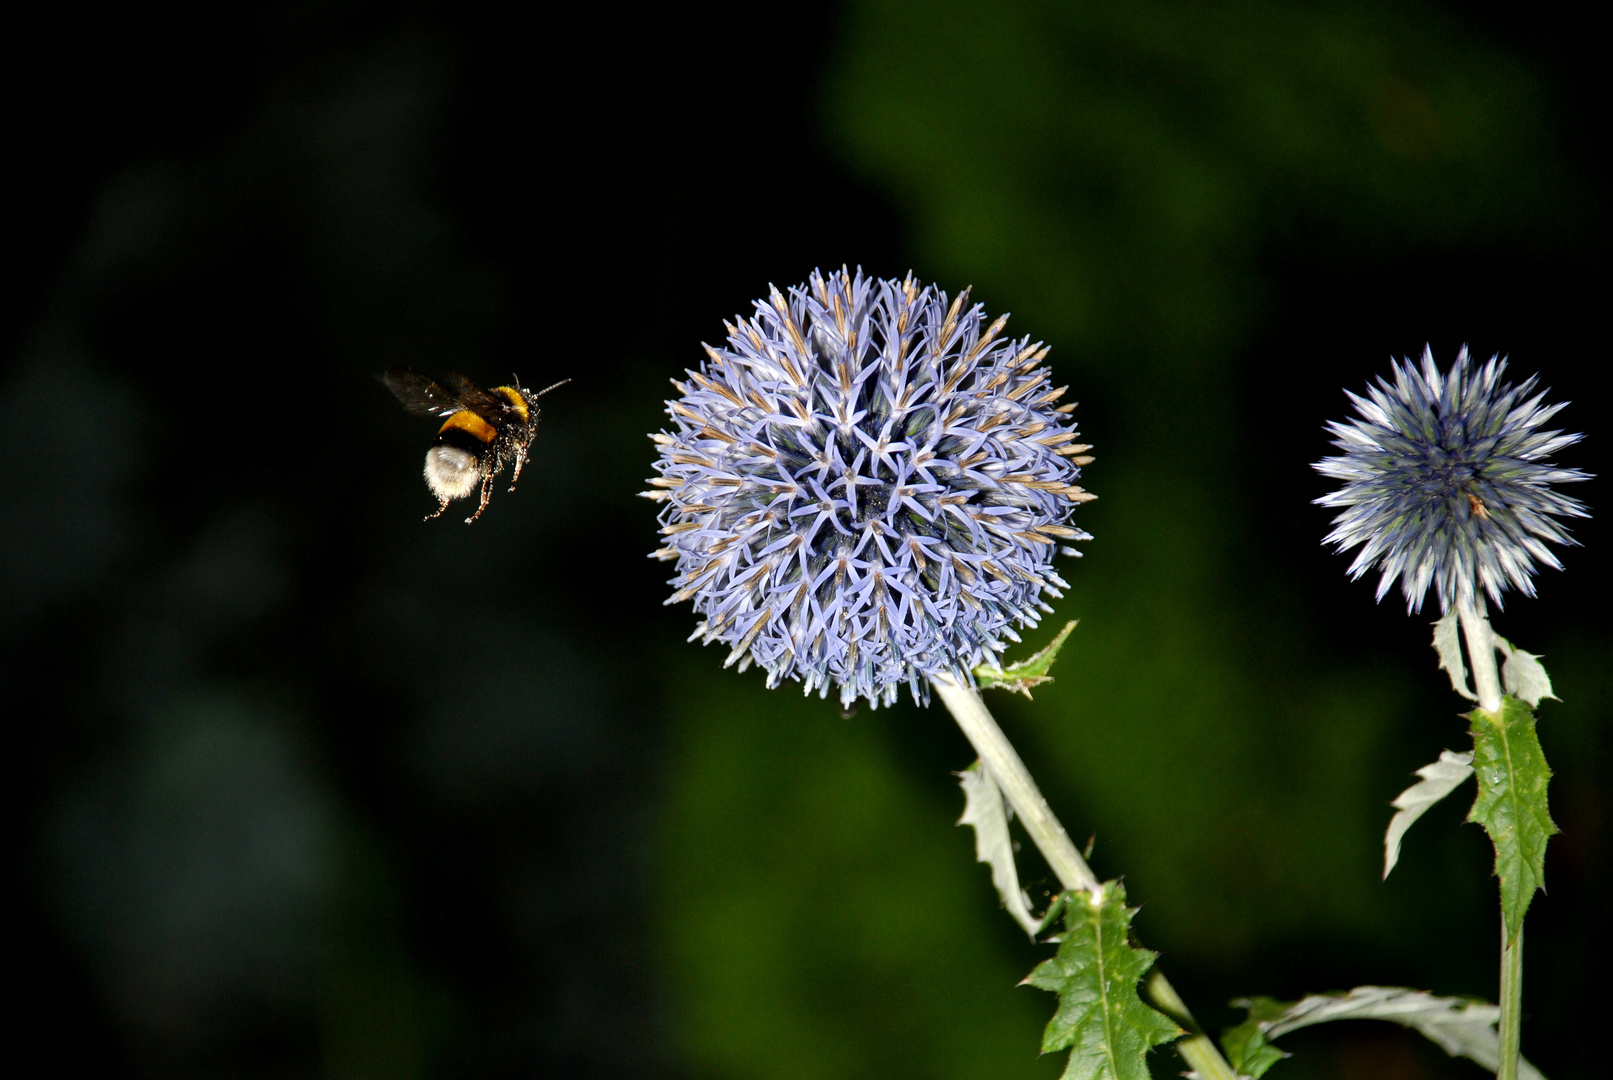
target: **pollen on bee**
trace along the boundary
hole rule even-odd
[[[478,460],[475,456],[464,450],[449,446],[436,446],[427,452],[424,469],[424,477],[432,493],[442,499],[452,500],[465,497],[475,491],[481,480]]]

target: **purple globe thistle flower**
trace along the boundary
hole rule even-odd
[[[671,603],[691,599],[703,619],[694,636],[731,646],[727,664],[755,662],[769,673],[768,686],[796,677],[825,697],[832,682],[843,702],[893,703],[901,683],[927,701],[927,675],[945,671],[967,681],[971,669],[1019,639],[1011,624],[1033,625],[1066,584],[1052,568],[1054,553],[1089,535],[1066,524],[1075,505],[1094,497],[1073,483],[1090,460],[1060,399],[1066,388],[1051,388],[1040,342],[998,340],[1006,315],[985,327],[981,308],[912,280],[879,280],[841,271],[755,302],[755,317],[728,326],[727,348],[706,347],[707,359],[667,406],[675,430],[652,435],[660,450],[650,498],[666,503],[659,517],[668,541],[654,556],[678,563]]]
[[[1325,476],[1345,482],[1341,489],[1314,502],[1343,509],[1325,541],[1342,551],[1361,544],[1349,571],[1353,581],[1375,565],[1381,568],[1377,599],[1381,600],[1398,577],[1410,611],[1419,611],[1430,583],[1436,588],[1442,612],[1475,607],[1477,582],[1499,607],[1508,585],[1532,597],[1536,561],[1560,570],[1561,564],[1545,543],[1575,544],[1556,518],[1589,516],[1583,503],[1552,490],[1551,484],[1588,480],[1590,474],[1556,466],[1544,460],[1583,437],[1543,428],[1565,404],[1543,405],[1544,391],[1533,396],[1537,376],[1515,386],[1502,380],[1507,360],[1495,356],[1476,370],[1464,345],[1450,371],[1441,373],[1427,347],[1419,369],[1409,360],[1394,364],[1394,382],[1378,379],[1364,398],[1348,393],[1359,417],[1327,426],[1343,455],[1324,459],[1313,466]]]

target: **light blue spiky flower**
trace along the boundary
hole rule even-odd
[[[1497,356],[1476,367],[1464,346],[1450,370],[1442,373],[1426,347],[1419,366],[1408,360],[1393,363],[1393,382],[1378,378],[1363,397],[1348,393],[1358,415],[1347,422],[1326,425],[1342,455],[1327,458],[1313,466],[1324,475],[1343,482],[1342,488],[1314,502],[1342,509],[1325,541],[1343,551],[1360,545],[1348,572],[1354,580],[1376,566],[1382,571],[1376,597],[1381,600],[1398,578],[1410,610],[1420,610],[1429,585],[1434,585],[1442,611],[1474,606],[1479,585],[1499,607],[1508,586],[1532,597],[1537,562],[1557,569],[1562,565],[1546,543],[1574,544],[1558,518],[1589,516],[1583,503],[1554,491],[1552,485],[1589,479],[1588,473],[1551,464],[1547,459],[1583,436],[1545,428],[1565,404],[1546,405],[1533,376],[1517,386],[1503,381],[1507,361]]]
[[[729,645],[728,663],[762,666],[772,687],[784,678],[801,679],[807,692],[838,687],[841,702],[892,703],[903,683],[925,701],[929,675],[947,671],[963,678],[980,662],[993,663],[1017,625],[1033,625],[1066,585],[1051,564],[1056,553],[1089,534],[1067,524],[1074,506],[1093,497],[1074,483],[1090,459],[1046,366],[1042,344],[999,339],[1006,316],[986,326],[981,307],[912,280],[880,280],[842,270],[755,302],[755,316],[727,326],[727,347],[713,348],[668,404],[671,427],[653,436],[660,450],[648,497],[665,503],[659,517],[667,544],[654,555],[678,564],[671,603],[691,600],[702,621],[693,636]]]

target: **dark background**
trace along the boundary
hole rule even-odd
[[[1055,1077],[1063,1063],[1033,1052],[1053,999],[1015,984],[1041,956],[997,909],[949,774],[971,756],[943,713],[909,705],[854,716],[719,668],[723,652],[684,644],[690,613],[665,607],[652,506],[637,499],[668,384],[757,295],[843,263],[961,288],[1047,342],[1098,455],[1079,522],[1096,534],[1053,621],[1080,618],[1053,687],[994,706],[1073,834],[1095,833],[1098,873],[1125,876],[1141,934],[1206,1023],[1234,1023],[1229,998],[1388,983],[1493,998],[1498,937],[1488,850],[1459,793],[1413,830],[1394,878],[1378,882],[1387,801],[1464,729],[1428,644],[1428,627],[1320,547],[1322,424],[1394,354],[1504,351],[1573,403],[1561,420],[1590,437],[1564,460],[1606,474],[1598,401],[1605,362],[1608,142],[1595,36],[1550,5],[858,3],[829,8],[508,10],[481,5],[239,4],[216,10],[50,5],[4,34],[9,145],[0,540],[0,692],[13,736],[7,862],[15,901],[15,1030],[64,1072],[141,1076]],[[1607,578],[1596,519],[1533,599],[1511,598],[1497,628],[1545,659],[1563,699],[1541,711],[1559,826],[1528,932],[1525,1051],[1554,1080],[1606,1071],[1586,1031],[1607,945]],[[402,413],[372,375],[395,365],[568,386],[547,399],[532,466],[475,527],[434,520],[418,472],[431,427]],[[1276,1077],[1479,1075],[1397,1027],[1349,1023],[1292,1036]]]

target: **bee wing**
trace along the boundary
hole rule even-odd
[[[508,410],[509,405],[507,401],[484,390],[459,373],[451,371],[444,374],[442,381],[456,397],[462,408],[468,408],[482,415],[492,412],[502,412]]]
[[[408,369],[392,369],[382,374],[381,379],[408,411],[420,415],[446,415],[468,408],[476,408],[476,401],[468,401],[459,387],[443,384],[421,373]],[[457,383],[477,394],[479,390],[462,377],[452,373],[445,379],[452,384]]]

